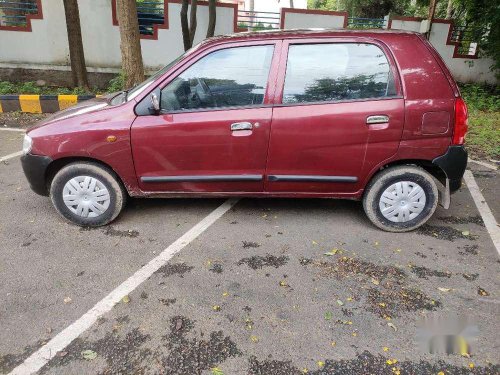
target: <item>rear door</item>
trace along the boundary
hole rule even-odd
[[[267,170],[267,190],[273,192],[354,194],[363,188],[365,177],[374,166],[395,154],[398,148],[404,123],[404,102],[397,72],[385,47],[373,41],[331,38],[316,40],[290,40],[284,42],[279,78],[281,84],[273,114]]]

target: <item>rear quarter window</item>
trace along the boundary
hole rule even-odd
[[[283,97],[283,104],[318,102],[328,102],[377,98],[382,98],[396,96],[395,84],[390,65],[383,51],[377,46],[370,44],[348,43],[322,43],[318,44],[291,45],[289,48]]]

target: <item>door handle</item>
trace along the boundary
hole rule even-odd
[[[388,123],[389,121],[389,116],[385,115],[373,115],[367,117],[366,122],[367,125],[378,124]]]
[[[247,130],[251,130],[253,129],[253,125],[249,122],[239,122],[231,124],[231,131],[238,131]]]

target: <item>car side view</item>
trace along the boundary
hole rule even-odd
[[[449,208],[450,194],[459,189],[467,162],[467,153],[463,146],[467,128],[467,109],[457,85],[437,52],[421,34],[400,31],[290,30],[278,32],[256,32],[217,37],[206,40],[131,90],[87,101],[55,114],[27,132],[24,142],[23,169],[32,189],[38,194],[49,196],[58,212],[72,223],[85,226],[103,226],[118,217],[128,197],[260,197],[339,198],[362,200],[365,212],[373,224],[386,231],[401,232],[413,230],[427,221],[439,205]]]

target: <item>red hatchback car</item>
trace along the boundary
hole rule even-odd
[[[251,197],[338,198],[362,200],[367,216],[377,227],[394,232],[409,231],[425,223],[434,212],[439,201],[446,209],[450,202],[450,194],[458,189],[467,164],[467,154],[463,146],[467,125],[467,109],[452,76],[434,48],[419,34],[407,32],[293,30],[278,32],[247,33],[218,37],[206,40],[131,90],[85,102],[56,114],[28,132],[24,144],[23,169],[35,193],[49,196],[61,215],[78,225],[97,226],[106,224],[115,219],[123,208],[127,197],[202,197],[238,196]]]

